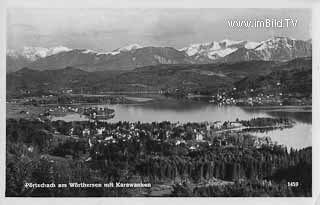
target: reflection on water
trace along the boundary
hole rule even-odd
[[[73,114],[68,114],[64,116],[53,116],[51,120],[54,121],[56,121],[60,120],[68,122],[75,121],[89,121],[89,118],[84,115],[81,115],[77,113],[71,113]]]
[[[293,128],[291,128],[280,130],[274,130],[263,133],[257,132],[251,132],[258,136],[269,136],[280,144],[284,144],[290,147],[299,148],[311,146],[311,123],[312,113],[310,109],[291,107],[283,107],[245,108],[234,106],[223,106],[221,107],[211,104],[199,102],[179,101],[170,100],[168,101],[154,102],[131,105],[125,105],[121,104],[117,105],[97,105],[97,107],[107,107],[115,110],[115,117],[107,121],[111,122],[126,121],[135,122],[139,121],[144,122],[165,121],[178,122],[193,122],[216,121],[233,121],[237,119],[242,120],[248,120],[252,118],[263,117],[288,117],[296,122]],[[63,117],[56,117],[52,120],[63,120],[68,121],[87,120],[86,118],[77,114],[74,114]]]
[[[266,112],[270,115],[276,117],[284,117],[296,120],[296,121],[304,123],[312,123],[312,116],[311,112],[295,112],[277,111],[272,111],[270,112]]]
[[[196,104],[166,105],[155,103],[157,104],[139,105],[119,105],[109,106],[115,110],[116,116],[109,121],[114,122],[122,121],[124,120],[134,122],[138,121],[145,122],[161,121],[182,122],[193,122],[216,121],[233,121],[237,118],[246,120],[255,117],[265,117],[269,116],[265,113],[250,113],[240,108],[235,106],[231,107],[221,107],[210,105]]]
[[[251,134],[253,134],[259,137],[270,136],[272,139],[280,144],[283,144],[289,147],[297,148],[301,148],[309,146],[311,146],[312,140],[312,133],[311,126],[310,124],[300,123],[296,123],[292,128],[280,130],[280,129],[264,132],[266,133],[256,132],[251,132]]]
[[[300,107],[292,106],[289,106],[285,107],[272,107],[252,108],[242,108],[250,112],[264,112],[271,116],[276,117],[282,117],[289,118],[302,123],[312,123],[312,111],[311,107]]]

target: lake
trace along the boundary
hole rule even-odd
[[[257,136],[270,136],[275,141],[286,146],[296,148],[301,148],[311,146],[312,142],[312,136],[311,132],[312,124],[312,112],[311,107],[297,107],[293,106],[283,107],[255,107],[219,106],[212,104],[203,102],[183,101],[173,100],[172,99],[165,101],[146,101],[145,103],[129,104],[105,105],[95,105],[98,107],[107,107],[115,110],[115,117],[107,122],[129,121],[132,122],[142,121],[141,122],[167,121],[176,122],[193,122],[216,121],[234,121],[238,118],[240,120],[247,120],[259,117],[288,117],[296,122],[293,127],[280,130],[274,130],[262,133],[256,132],[251,133]],[[87,120],[83,115],[81,118],[79,114],[72,114],[62,117],[54,117],[53,120],[77,121]]]

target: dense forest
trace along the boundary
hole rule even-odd
[[[209,144],[205,142],[197,143],[198,149],[189,149],[188,144],[192,140],[179,144],[172,143],[175,138],[179,138],[181,131],[202,127],[196,123],[183,125],[176,129],[170,122],[154,123],[136,123],[132,138],[128,136],[131,124],[127,122],[94,124],[96,123],[75,122],[69,123],[61,121],[52,122],[48,121],[44,122],[24,120],[7,120],[6,171],[6,196],[124,196],[151,195],[152,189],[146,188],[133,189],[101,188],[25,188],[23,183],[66,183],[70,182],[105,183],[122,181],[127,182],[145,182],[153,185],[162,184],[172,185],[170,196],[311,196],[312,180],[311,155],[312,151],[311,147],[299,150],[291,149],[278,145],[264,145],[258,147],[246,142],[251,139],[251,135],[226,133],[221,137],[229,139],[228,143],[224,145]],[[93,130],[102,125],[107,129],[102,133],[103,137],[109,136],[114,132],[118,137],[111,141],[102,141],[98,138],[91,138],[92,144],[88,143],[88,138],[68,134],[72,126],[75,133],[81,135],[80,130],[86,127]],[[295,182],[300,182],[298,187],[289,187],[287,182]],[[164,137],[169,128],[172,134],[172,140]],[[210,180],[220,180],[223,184],[210,183]],[[250,122],[256,123],[257,119]]]
[[[241,95],[246,91],[253,89],[255,93],[274,93],[275,90],[280,90],[278,91],[284,93],[292,97],[307,98],[311,98],[312,94],[312,68],[307,66],[303,66],[297,69],[287,70],[280,70],[274,71],[267,75],[254,75],[246,77],[235,83],[237,90],[236,94]]]

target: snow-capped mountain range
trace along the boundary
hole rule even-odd
[[[188,56],[193,57],[198,60],[206,62],[210,62],[210,60],[217,61],[230,62],[250,60],[275,60],[284,61],[299,57],[311,56],[312,48],[311,42],[309,41],[296,40],[291,38],[285,37],[275,37],[261,42],[239,41],[235,41],[227,39],[219,42],[213,42],[202,44],[194,44],[179,50],[186,52]]]
[[[187,47],[178,50],[186,52],[189,56],[194,56],[197,58],[203,57],[207,57],[208,59],[215,60],[226,56],[234,52],[239,48],[253,49],[259,45],[260,43],[255,42],[241,41],[235,41],[227,39],[226,39],[219,42],[214,41],[212,42],[201,44],[193,44]]]
[[[7,55],[17,58],[20,56],[25,58],[31,61],[34,61],[40,58],[44,58],[48,56],[56,54],[62,52],[66,52],[72,50],[72,49],[62,46],[59,46],[55,47],[48,48],[40,47],[23,47],[22,49],[18,50],[13,50],[9,49],[7,52]]]
[[[14,71],[24,67],[43,70],[50,69],[59,69],[68,66],[74,66],[88,71],[105,70],[127,70],[149,65],[166,64],[197,64],[223,62],[229,63],[241,61],[258,60],[262,60],[267,61],[271,60],[278,61],[285,61],[300,57],[312,56],[312,46],[311,41],[296,40],[288,37],[276,37],[260,42],[252,42],[244,40],[238,41],[228,39],[220,41],[215,41],[206,43],[194,44],[180,49],[176,49],[171,47],[159,47],[141,46],[137,44],[132,44],[112,51],[104,52],[100,52],[88,49],[73,49],[62,46],[49,48],[35,47],[25,47],[19,50],[7,50],[7,72]]]
[[[143,47],[138,44],[132,44],[122,47],[110,52],[98,52],[93,50],[87,49],[83,50],[82,53],[91,53],[97,55],[116,55],[121,53],[122,52],[129,52],[133,50],[135,50]]]

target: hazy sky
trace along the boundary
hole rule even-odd
[[[311,38],[311,10],[305,9],[9,9],[7,12],[7,42],[8,48],[20,48],[24,46],[37,46],[48,47],[62,45],[72,48],[86,48],[101,51],[109,51],[129,44],[136,43],[145,46],[151,45],[158,46],[171,46],[176,48],[180,48],[193,43],[198,43],[223,40],[225,39],[259,41],[267,39],[274,36],[287,36],[305,40]],[[229,28],[227,21],[238,18],[243,19],[290,18],[299,20],[296,28]]]

